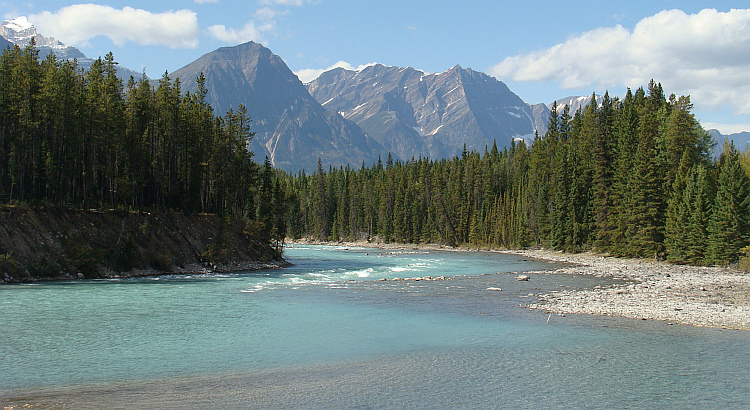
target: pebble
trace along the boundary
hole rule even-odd
[[[702,326],[750,330],[750,275],[721,267],[699,267],[670,264],[651,260],[633,259],[621,259],[586,253],[573,255],[539,250],[526,251],[508,251],[507,253],[519,254],[525,257],[577,264],[573,266],[547,272],[557,274],[586,274],[630,281],[630,283],[607,288],[572,290],[563,290],[540,296],[538,302],[526,306],[558,313],[580,313],[656,320]],[[708,290],[717,289],[716,293]]]

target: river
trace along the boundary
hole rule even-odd
[[[499,253],[405,250],[296,245],[284,251],[293,268],[222,275],[164,276],[149,278],[46,283],[0,286],[0,404],[9,407],[32,404],[39,408],[614,408],[750,408],[750,332],[690,327],[660,322],[580,315],[557,316],[523,307],[539,294],[558,289],[614,285],[613,279],[532,273],[529,281],[515,280],[517,273],[555,268],[553,264]],[[444,280],[385,280],[381,279],[447,276]]]

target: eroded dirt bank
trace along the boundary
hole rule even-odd
[[[168,213],[160,214],[111,211],[86,211],[59,209],[40,209],[16,207],[2,207],[0,211],[0,283],[66,279],[156,275],[171,272],[182,273],[248,270],[283,266],[287,264],[272,247],[258,239],[257,227],[250,223],[228,222],[214,215],[200,214],[185,215]]]

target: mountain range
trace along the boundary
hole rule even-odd
[[[386,154],[385,149],[354,123],[345,119],[338,113],[326,110],[308,93],[305,87],[286,65],[283,60],[268,49],[254,42],[249,42],[237,46],[220,48],[203,56],[171,74],[171,78],[180,78],[183,91],[197,91],[197,77],[203,72],[207,91],[206,99],[220,115],[232,108],[236,110],[240,103],[245,105],[252,118],[252,130],[256,133],[249,146],[260,162],[267,155],[275,167],[294,172],[301,169],[315,171],[319,157],[323,164],[337,166],[349,164],[360,166],[364,161],[368,166],[377,159],[379,154]]]
[[[460,154],[464,147],[470,150],[482,150],[496,142],[500,146],[510,145],[512,140],[524,139],[530,141],[534,138],[533,115],[529,107],[503,83],[483,73],[457,66],[438,74],[428,74],[411,68],[391,67],[375,64],[357,72],[338,68],[324,73],[306,86],[310,94],[327,109],[340,113],[343,117],[356,123],[396,157],[405,160],[418,157],[443,158]]]
[[[728,134],[721,134],[718,130],[714,129],[709,129],[707,131],[717,143],[715,150],[715,156],[719,155],[722,149],[723,145],[725,141],[732,141],[737,149],[743,151],[750,148],[750,132],[745,131],[743,132]]]
[[[267,155],[275,167],[291,172],[315,170],[319,160],[325,166],[368,166],[390,155],[405,162],[417,157],[444,158],[460,154],[463,149],[482,151],[496,143],[501,149],[515,141],[533,142],[535,132],[545,134],[552,104],[527,104],[502,82],[481,72],[456,66],[444,72],[430,74],[408,67],[388,67],[377,63],[359,70],[331,69],[308,84],[303,84],[282,59],[260,44],[250,42],[234,46],[220,48],[169,74],[171,79],[180,78],[182,91],[197,91],[197,77],[204,73],[208,101],[218,116],[244,103],[253,121],[251,128],[255,134],[249,145],[259,163]],[[94,61],[75,48],[41,34],[23,17],[4,21],[0,27],[0,47],[16,44],[25,48],[33,36],[41,58],[52,52],[60,59],[76,59],[85,70]],[[589,104],[592,98],[574,96],[557,100],[559,113],[566,104],[572,112]],[[734,139],[736,147],[743,149],[750,140],[750,132],[723,136],[717,130],[708,130],[719,143],[727,138]],[[141,78],[141,73],[119,66],[117,76]]]
[[[35,46],[39,51],[39,58],[44,59],[50,54],[54,54],[58,59],[65,60],[77,60],[79,66],[87,71],[96,60],[85,56],[80,50],[72,46],[64,44],[52,37],[47,37],[37,32],[36,28],[23,16],[10,20],[4,20],[0,26],[0,50],[17,45],[22,48],[28,46],[33,38],[35,42]],[[126,81],[131,75],[136,79],[140,79],[143,74],[122,66],[118,66],[118,77]]]

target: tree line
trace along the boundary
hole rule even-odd
[[[712,159],[713,142],[694,117],[689,97],[666,96],[660,84],[653,82],[619,99],[593,96],[591,104],[574,112],[553,106],[546,134],[537,136],[530,148],[521,141],[499,151],[496,144],[480,153],[466,151],[452,159],[413,158],[409,161],[395,161],[390,157],[371,166],[324,168],[320,162],[315,173],[290,175],[273,169],[267,157],[260,167],[246,148],[252,134],[250,117],[243,105],[218,117],[206,101],[205,79],[200,75],[196,93],[182,92],[179,79],[171,80],[167,72],[153,85],[147,79],[120,81],[112,53],[95,61],[87,72],[74,61],[58,61],[52,53],[41,62],[32,42],[27,48],[11,47],[0,56],[0,201],[88,209],[115,209],[135,211],[209,212],[253,221],[262,237],[281,242],[285,236],[335,240],[373,240],[410,243],[430,242],[511,248],[540,246],[573,252],[591,250],[622,256],[657,257],[683,264],[727,264],[737,261],[750,241],[750,182],[741,163],[748,162],[730,143],[717,160]]]
[[[60,61],[51,53],[41,62],[33,42],[23,49],[16,46],[5,50],[0,58],[0,202],[5,203],[20,203],[81,209],[114,209],[130,211],[171,211],[189,213],[214,213],[258,222],[260,234],[269,238],[283,236],[285,229],[282,216],[278,180],[269,164],[257,165],[246,146],[252,136],[250,116],[244,106],[229,110],[224,116],[215,116],[211,107],[205,100],[207,92],[203,75],[198,78],[198,91],[182,93],[179,79],[172,80],[166,72],[154,86],[144,77],[137,81],[131,77],[126,85],[117,76],[117,66],[112,53],[95,61],[86,72],[74,61]]]
[[[344,167],[324,169],[321,163],[314,174],[286,175],[288,234],[293,237],[310,237],[322,240],[374,240],[405,243],[440,242],[455,246],[468,245],[514,248],[538,246],[573,252],[592,250],[620,256],[665,258],[676,263],[725,265],[737,261],[750,241],[750,181],[742,166],[742,156],[732,144],[724,146],[720,158],[713,160],[714,143],[691,113],[693,107],[688,96],[666,96],[661,85],[652,81],[646,89],[629,90],[622,100],[593,95],[591,104],[572,113],[553,104],[547,133],[537,136],[530,148],[520,141],[500,151],[495,144],[481,153],[464,151],[460,157],[436,160],[415,157],[409,161],[392,161],[390,154],[385,162],[359,168]]]

